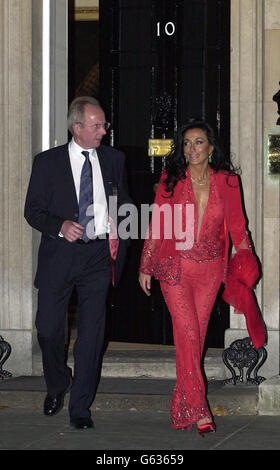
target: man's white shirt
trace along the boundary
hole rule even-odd
[[[102,174],[96,149],[82,149],[75,141],[73,137],[69,144],[69,153],[70,161],[78,203],[79,201],[80,184],[82,168],[86,158],[81,154],[85,150],[89,152],[89,158],[92,166],[93,188],[93,198],[94,204],[93,210],[95,226],[95,235],[97,236],[109,232],[108,215],[108,210]]]

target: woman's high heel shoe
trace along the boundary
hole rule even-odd
[[[206,433],[215,432],[216,432],[215,424],[211,422],[210,423],[200,424],[202,425],[197,425],[198,432],[203,438]]]

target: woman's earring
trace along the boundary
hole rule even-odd
[[[212,154],[209,154],[208,158],[208,162],[211,163],[212,163]]]

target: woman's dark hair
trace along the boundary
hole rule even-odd
[[[166,165],[165,169],[168,177],[164,181],[166,188],[166,192],[171,192],[171,196],[173,195],[174,189],[178,181],[186,177],[186,171],[188,164],[184,155],[184,135],[187,130],[198,128],[202,130],[206,133],[209,142],[214,148],[212,155],[212,162],[209,164],[214,171],[225,170],[231,174],[236,174],[239,170],[234,168],[229,155],[226,159],[224,153],[213,129],[209,124],[202,120],[198,119],[191,119],[178,129],[171,152],[166,157]]]

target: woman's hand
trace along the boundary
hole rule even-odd
[[[140,271],[139,276],[139,282],[141,287],[145,293],[145,294],[149,296],[151,295],[150,291],[151,285],[151,275],[142,273]]]

